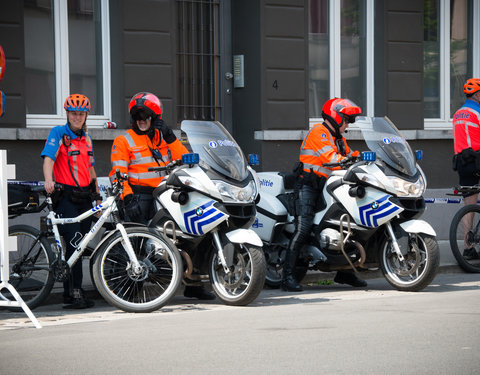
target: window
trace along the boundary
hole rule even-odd
[[[478,0],[424,0],[424,113],[426,121],[426,127],[451,127],[451,117],[464,102],[463,86],[467,78],[480,76],[479,61],[478,57],[480,50],[478,37],[480,33],[480,26],[479,21],[480,5]]]
[[[178,26],[177,43],[177,69],[178,73],[177,88],[177,120],[181,121],[185,119],[214,120],[219,118],[220,108],[216,82],[218,82],[220,58],[218,50],[218,14],[220,4],[218,0],[207,0],[203,1],[187,0],[177,1]]]
[[[64,124],[66,120],[63,104],[67,96],[73,93],[85,94],[90,100],[92,105],[88,123],[90,127],[100,126],[111,117],[110,100],[110,67],[108,2],[104,0],[24,0],[25,50],[25,71],[26,89],[25,98],[28,127],[47,127]]]
[[[373,115],[374,102],[373,61],[373,44],[374,4],[373,0],[309,0],[309,95],[310,99],[309,110],[312,123],[317,122],[321,115],[321,109],[326,100],[333,97],[345,97],[350,99],[362,108],[364,114]]]

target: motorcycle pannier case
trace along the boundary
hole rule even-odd
[[[39,196],[37,192],[32,192],[30,186],[26,185],[14,184],[8,184],[8,215],[18,215],[37,211],[39,206]]]

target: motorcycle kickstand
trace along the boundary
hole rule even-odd
[[[231,272],[227,264],[225,257],[223,253],[223,247],[221,244],[220,237],[219,239],[218,231],[214,230],[216,231],[212,231],[214,241],[217,248],[217,253],[220,260],[220,262],[226,274],[228,274]]]
[[[398,258],[401,262],[405,262],[405,259],[403,255],[402,254],[395,235],[392,227],[390,222],[389,222],[387,223],[386,224],[387,230],[391,238],[392,242],[393,248]]]

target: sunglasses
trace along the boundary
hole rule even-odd
[[[344,115],[343,117],[347,123],[351,124],[355,122],[356,121],[356,117],[354,116],[350,116]]]
[[[133,117],[135,121],[142,121],[151,120],[151,115],[145,112],[141,111],[139,112],[137,112]]]

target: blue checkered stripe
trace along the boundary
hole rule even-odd
[[[212,200],[203,205],[191,210],[184,213],[184,221],[187,234],[188,233],[196,235],[204,235],[203,228],[204,226],[214,222],[224,217],[226,215],[214,207],[213,205],[216,201]],[[200,207],[203,211],[203,214],[200,216],[197,215],[197,211]]]
[[[389,195],[385,195],[385,196],[375,201],[359,207],[360,221],[363,226],[374,227],[378,227],[378,220],[385,217],[393,214],[400,210],[400,208],[388,200]],[[375,210],[372,206],[375,202],[378,206]]]

